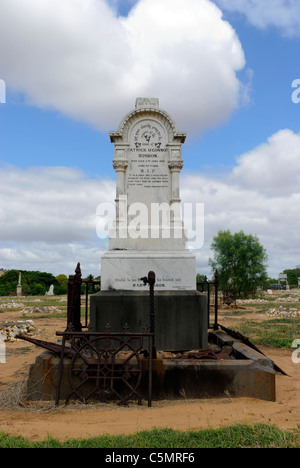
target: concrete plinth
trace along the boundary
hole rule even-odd
[[[214,343],[218,342],[220,346],[230,346],[232,350],[232,358],[214,361],[210,360],[158,358],[153,360],[152,389],[153,400],[169,399],[224,398],[227,394],[231,397],[247,397],[270,401],[275,401],[276,397],[275,390],[275,376],[274,363],[268,358],[245,345],[240,341],[233,338],[220,331],[212,332]],[[36,362],[30,367],[27,395],[28,400],[55,400],[59,375],[59,359],[47,351],[36,358]],[[69,376],[70,359],[64,359],[60,394],[61,400],[65,399],[71,390]],[[148,359],[142,359],[142,376],[141,383],[138,393],[146,401],[148,397]],[[84,394],[85,389],[80,387],[80,392]],[[94,382],[88,382],[90,386]],[[129,388],[125,387],[126,392]]]
[[[157,291],[154,296],[155,326],[155,344],[158,350],[175,351],[197,349],[204,349],[208,347],[207,300],[205,295],[196,291]],[[145,325],[150,325],[150,305],[149,290],[142,291],[102,291],[90,297],[90,315],[92,331],[105,332],[105,326],[109,323],[111,327],[111,332],[121,332],[125,324],[129,324],[129,331],[135,333],[141,333]]]

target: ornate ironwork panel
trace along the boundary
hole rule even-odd
[[[141,405],[141,398],[138,392],[142,376],[142,363],[141,352],[148,348],[149,358],[149,371],[148,406],[151,406],[152,392],[152,377],[153,333],[129,333],[126,327],[124,332],[110,333],[108,324],[107,331],[103,333],[97,332],[57,332],[57,336],[63,336],[60,363],[59,380],[56,404],[59,405],[61,383],[67,338],[69,340],[67,349],[71,349],[69,364],[69,379],[70,391],[66,398],[66,404],[72,397],[86,403],[90,400],[106,401],[111,400],[119,400],[119,404],[127,405],[130,399],[136,399]]]

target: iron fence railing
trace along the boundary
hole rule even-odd
[[[197,283],[197,290],[203,293],[206,293],[207,297],[207,317],[208,329],[212,329],[217,330],[218,328],[218,311],[219,303],[218,305],[219,299],[219,279],[218,270],[216,270],[214,274],[214,279],[210,281],[205,277],[203,281]],[[211,300],[212,294],[214,297],[214,317],[213,324],[211,324]]]
[[[105,332],[72,332],[68,331],[55,333],[63,338],[59,366],[59,374],[56,398],[56,405],[59,405],[62,383],[64,362],[67,351],[69,357],[68,372],[69,391],[65,395],[67,405],[72,397],[79,400],[83,403],[96,399],[104,402],[110,400],[119,400],[119,404],[127,405],[128,400],[137,399],[139,405],[143,404],[139,389],[143,373],[143,368],[141,354],[147,348],[148,360],[148,406],[151,407],[152,399],[152,384],[153,334],[146,330],[141,333],[130,333],[127,326],[123,332],[114,333],[110,331],[110,327],[108,323]]]

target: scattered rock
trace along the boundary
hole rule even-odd
[[[9,303],[4,303],[0,305],[0,308],[17,308],[24,307],[24,304],[19,302],[13,302]]]
[[[300,297],[296,296],[293,297],[291,296],[287,297],[280,297],[276,299],[276,303],[277,301],[286,302],[299,302],[300,298]]]
[[[268,300],[262,299],[237,299],[236,302],[238,304],[244,304],[251,303],[256,304],[269,302]]]
[[[286,308],[282,306],[279,306],[279,308],[273,308],[268,310],[264,315],[277,318],[295,318],[300,317],[300,310],[295,308]]]
[[[37,331],[32,320],[25,320],[27,321],[6,322],[0,326],[0,334],[1,338],[5,341],[17,341],[16,335],[29,336],[33,336]]]
[[[24,315],[23,316],[35,314],[44,314],[59,313],[63,312],[61,310],[54,306],[48,306],[40,307],[34,306],[36,307],[26,307],[20,312]]]

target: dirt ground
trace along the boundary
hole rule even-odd
[[[29,366],[35,361],[35,357],[42,352],[41,348],[35,346],[22,340],[5,342],[6,362],[0,365],[0,431],[14,435],[21,435],[33,440],[44,440],[48,435],[61,440],[76,438],[87,438],[104,434],[127,434],[149,429],[167,427],[180,430],[214,428],[241,423],[254,423],[273,424],[282,429],[291,429],[300,428],[300,364],[292,363],[292,350],[266,348],[261,350],[289,375],[276,374],[276,403],[247,398],[232,398],[229,394],[220,399],[167,401],[154,402],[152,407],[148,408],[145,401],[142,407],[133,403],[126,407],[120,407],[113,404],[95,404],[83,405],[79,403],[73,403],[68,406],[60,405],[57,409],[53,403],[20,403],[17,394],[27,377]],[[35,327],[39,330],[35,337],[39,339],[56,342],[55,332],[65,330],[65,319],[33,317]],[[7,311],[0,309],[0,322],[31,319],[31,316],[20,316],[20,309]],[[226,310],[220,323],[227,327],[233,326]]]

